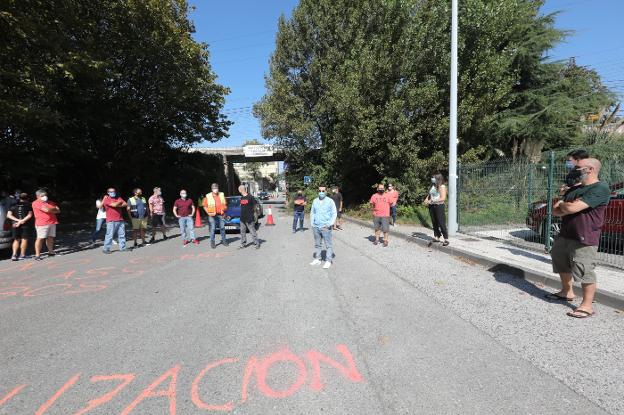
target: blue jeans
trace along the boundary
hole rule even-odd
[[[393,226],[396,222],[397,214],[397,205],[393,206],[391,206],[391,212],[392,222]]]
[[[313,227],[313,231],[315,244],[315,258],[321,260],[322,248],[323,240],[325,244],[326,252],[325,261],[332,262],[333,258],[332,230],[332,228],[330,227],[323,228]]]
[[[226,240],[225,231],[225,222],[222,215],[217,215],[215,216],[209,216],[210,232],[210,237],[211,241],[215,241],[216,226],[220,227],[221,242]]]
[[[117,234],[119,246],[120,250],[125,250],[126,245],[125,234],[125,221],[117,221],[113,222],[106,222],[106,233],[103,250],[106,251],[110,251],[111,246],[113,238],[115,233]]]
[[[179,225],[181,233],[182,240],[189,240],[187,241],[195,240],[194,227],[192,217],[188,216],[184,217],[179,217]]]
[[[95,242],[97,234],[99,233],[105,220],[104,218],[99,218],[101,219],[96,219],[96,226],[94,231],[91,236],[92,243],[93,242]]]
[[[294,212],[293,227],[293,231],[296,231],[298,226],[297,226],[299,223],[299,229],[303,230],[304,218],[305,213],[302,211],[300,212],[296,211]]]

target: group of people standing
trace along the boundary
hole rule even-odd
[[[146,199],[141,188],[133,189],[132,196],[125,200],[118,193],[116,188],[109,187],[105,195],[95,201],[96,215],[95,228],[91,235],[91,245],[95,246],[98,235],[104,227],[103,253],[110,254],[113,243],[119,245],[119,251],[127,251],[126,226],[126,216],[129,217],[132,228],[133,249],[155,243],[158,232],[162,233],[163,240],[168,239],[167,235],[165,201],[160,187],[154,187],[152,195]],[[42,250],[44,242],[47,247],[47,256],[51,257],[57,255],[54,248],[60,209],[58,204],[50,200],[46,189],[40,189],[35,192],[36,200],[31,203],[28,194],[19,191],[7,198],[7,217],[12,223],[12,261],[26,260],[33,219],[36,233],[34,260],[42,260]],[[225,233],[225,213],[227,209],[227,201],[223,192],[219,192],[218,184],[212,183],[211,192],[202,197],[201,204],[209,219],[211,248],[216,248],[216,230],[220,230],[221,244],[227,247],[228,243]],[[185,189],[181,189],[171,208],[171,212],[178,221],[183,246],[191,244],[200,245],[195,233],[193,217],[196,213],[196,206]],[[256,248],[260,247],[255,226],[255,198],[249,195],[245,186],[239,186],[241,197],[241,246],[246,247],[246,233],[250,231]],[[148,225],[151,225],[151,240],[146,240]]]

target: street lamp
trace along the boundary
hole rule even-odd
[[[449,141],[449,178],[448,207],[448,231],[449,235],[455,235],[458,229],[457,218],[457,146],[458,142],[457,135],[457,111],[458,77],[458,14],[458,0],[452,0],[451,48],[450,116]]]

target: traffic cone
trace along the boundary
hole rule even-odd
[[[274,226],[275,224],[273,218],[271,205],[269,205],[268,209],[268,213],[266,221],[265,226]]]
[[[202,222],[199,208],[196,209],[195,222],[195,228],[200,228],[203,226]]]

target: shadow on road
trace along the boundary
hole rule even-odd
[[[487,270],[492,272],[494,277],[497,282],[508,284],[528,294],[545,302],[565,305],[573,310],[577,307],[570,302],[545,299],[545,295],[551,292],[538,287],[524,278],[524,273],[522,270],[503,264],[499,264]]]

